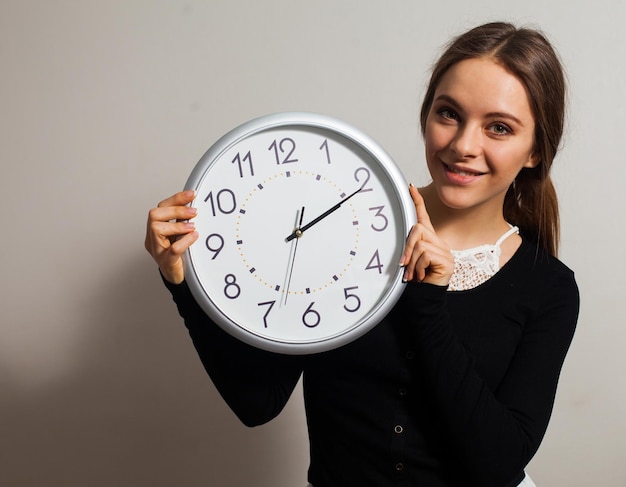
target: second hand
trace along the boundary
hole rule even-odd
[[[293,247],[293,252],[292,252],[288,269],[287,282],[285,290],[285,298],[283,304],[286,305],[290,287],[291,279],[292,278],[299,238],[296,238]],[[300,228],[302,224],[304,212],[304,208],[303,206],[299,213],[299,220],[296,228]],[[298,220],[298,212],[295,219]]]

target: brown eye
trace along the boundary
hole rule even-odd
[[[490,128],[493,133],[497,135],[506,135],[512,133],[511,129],[506,125],[501,123],[494,123],[496,124],[492,124]]]
[[[437,114],[446,119],[458,121],[460,118],[458,114],[453,110],[449,108],[442,108],[437,111]]]

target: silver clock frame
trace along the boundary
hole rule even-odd
[[[409,231],[416,222],[415,207],[410,197],[407,184],[401,171],[389,154],[372,138],[357,128],[341,120],[325,115],[306,112],[283,112],[262,116],[248,121],[226,133],[213,144],[200,159],[189,176],[184,188],[195,190],[200,186],[206,175],[223,153],[242,140],[261,131],[283,127],[312,127],[329,130],[358,145],[374,159],[378,162],[392,184],[402,210],[401,220],[404,226],[404,235],[408,235]],[[324,352],[343,346],[359,338],[376,326],[389,312],[400,298],[406,284],[402,282],[403,270],[399,265],[391,285],[376,306],[364,317],[347,329],[339,334],[309,342],[297,342],[283,341],[258,335],[234,321],[224,314],[201,285],[194,263],[192,254],[189,249],[184,255],[185,277],[193,297],[208,316],[225,331],[236,338],[252,346],[271,352],[294,355],[303,355]]]

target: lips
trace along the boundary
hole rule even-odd
[[[450,165],[443,163],[443,167],[446,180],[453,185],[464,186],[472,184],[486,174],[482,172],[468,168],[454,165]]]
[[[444,166],[447,171],[460,176],[465,177],[475,177],[480,176],[485,174],[485,173],[467,168],[463,168],[453,165],[449,165],[444,163]]]

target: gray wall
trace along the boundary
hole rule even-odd
[[[224,132],[255,116],[289,109],[326,113],[356,125],[384,145],[415,185],[428,181],[417,124],[417,112],[427,73],[439,47],[453,34],[486,20],[503,19],[544,28],[560,51],[569,72],[571,106],[568,133],[554,172],[563,210],[563,260],[576,271],[583,296],[579,329],[564,368],[551,426],[540,451],[528,468],[539,486],[626,486],[626,386],[623,241],[624,151],[626,121],[625,6],[617,0],[546,2],[344,0],[298,1],[171,0],[43,1],[4,0],[0,5],[0,148],[1,152],[0,205],[2,217],[0,247],[0,484],[11,486],[304,486],[308,452],[301,399],[297,393],[282,416],[271,424],[249,431],[237,423],[205,376],[175,310],[143,245],[146,210],[181,187],[201,154]]]

